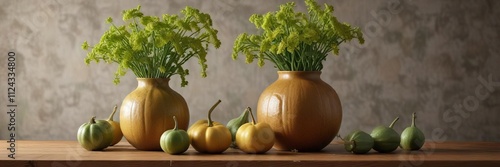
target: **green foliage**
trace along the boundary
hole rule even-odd
[[[181,87],[189,84],[184,77],[189,74],[188,69],[184,69],[182,65],[193,57],[196,57],[201,67],[201,73],[202,77],[206,77],[206,57],[209,43],[218,49],[221,44],[217,36],[218,31],[212,27],[212,21],[210,15],[201,12],[197,9],[187,7],[181,11],[182,16],[165,14],[160,18],[156,16],[145,16],[140,10],[141,5],[136,8],[123,11],[123,19],[127,25],[117,26],[113,23],[113,19],[109,18],[105,21],[112,26],[102,36],[99,43],[92,47],[85,41],[82,45],[83,49],[89,51],[84,63],[88,64],[92,61],[98,63],[102,60],[107,63],[117,63],[119,66],[115,74],[114,82],[118,85],[121,76],[125,75],[127,69],[133,71],[136,76],[140,78],[169,78],[174,75],[178,74],[181,79]]]
[[[250,17],[250,22],[254,23],[257,29],[261,29],[261,35],[251,35],[244,33],[239,35],[234,44],[232,58],[237,59],[239,53],[246,54],[246,63],[252,63],[256,58],[258,61],[258,66],[264,66],[264,60],[268,60],[274,63],[276,68],[282,71],[319,71],[323,69],[322,61],[326,60],[328,53],[332,52],[337,56],[339,51],[339,45],[356,37],[360,43],[364,43],[363,35],[358,27],[352,27],[345,23],[340,23],[333,14],[333,6],[325,4],[323,9],[313,0],[305,0],[308,10],[308,14],[293,11],[296,3],[292,2],[281,5],[279,11],[269,13],[262,15],[255,14]]]

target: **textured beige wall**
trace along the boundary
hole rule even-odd
[[[432,134],[439,134],[442,130],[447,140],[469,140],[500,141],[499,122],[500,110],[500,83],[485,89],[479,78],[500,82],[500,1],[430,1],[413,1],[409,0],[381,1],[356,0],[352,1],[336,0],[328,2],[336,7],[335,15],[341,20],[363,28],[367,42],[362,46],[344,44],[341,50],[341,56],[331,56],[324,64],[323,79],[337,90],[341,99],[344,111],[341,135],[358,128],[367,131],[380,124],[388,124],[396,116],[402,117],[395,129],[399,131],[411,123],[410,114],[417,111],[419,116],[418,125],[431,140],[437,140]],[[276,10],[285,1],[263,0],[207,0],[169,0],[143,1],[53,0],[39,1],[17,0],[13,1],[0,1],[0,88],[0,139],[7,139],[6,90],[6,57],[8,51],[15,51],[17,55],[17,129],[18,139],[41,140],[75,140],[77,128],[93,115],[103,118],[107,117],[114,105],[119,104],[126,95],[136,87],[135,77],[130,72],[117,87],[111,82],[116,65],[98,64],[85,65],[83,61],[86,53],[79,48],[84,39],[94,44],[108,27],[103,21],[110,15],[119,21],[121,11],[141,4],[146,14],[178,13],[184,6],[189,5],[211,14],[222,42],[221,49],[209,51],[208,62],[208,78],[202,78],[196,73],[199,69],[195,61],[189,62],[188,66],[191,70],[188,87],[180,88],[178,78],[173,79],[171,86],[186,98],[191,111],[191,123],[205,117],[205,112],[219,97],[223,102],[214,113],[213,119],[224,123],[236,116],[247,106],[255,107],[261,91],[276,79],[277,75],[271,64],[259,69],[256,64],[246,65],[243,59],[234,62],[230,56],[233,42],[238,33],[256,31],[248,19],[252,13],[263,13]],[[470,111],[455,110],[454,106],[462,107],[467,106]],[[399,3],[394,11],[389,2]],[[306,9],[301,1],[297,1],[300,9]],[[486,94],[478,100],[475,93]]]

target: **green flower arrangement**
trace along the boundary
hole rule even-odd
[[[249,20],[263,33],[256,35],[249,35],[245,33],[239,35],[235,41],[233,49],[232,57],[236,60],[240,52],[246,55],[246,63],[252,63],[256,58],[258,61],[258,66],[262,67],[265,60],[271,61],[281,71],[321,71],[323,67],[322,63],[331,51],[337,56],[339,52],[339,45],[344,42],[357,38],[360,44],[364,43],[363,35],[358,27],[352,27],[348,24],[339,22],[333,14],[333,6],[325,4],[323,9],[313,0],[305,0],[308,10],[308,14],[300,13],[296,13],[294,9],[296,5],[292,2],[281,5],[279,11],[269,13],[262,15],[256,14],[252,15]]]
[[[138,78],[168,78],[178,74],[181,79],[181,86],[185,87],[188,83],[185,77],[189,74],[189,70],[181,66],[193,57],[196,57],[201,67],[201,73],[202,77],[206,77],[206,57],[209,44],[219,49],[221,43],[217,36],[218,31],[212,27],[212,21],[210,15],[201,12],[197,9],[187,7],[181,11],[182,16],[164,14],[161,18],[154,16],[145,16],[140,10],[141,6],[137,6],[139,7],[123,11],[123,21],[128,24],[120,26],[116,26],[110,16],[106,21],[112,26],[102,36],[100,42],[90,47],[86,40],[82,45],[83,49],[89,51],[84,61],[87,65],[92,61],[98,63],[102,60],[107,63],[117,63],[119,66],[115,74],[114,84],[119,84],[121,76],[124,76],[129,68]]]

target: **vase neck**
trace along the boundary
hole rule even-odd
[[[168,87],[169,89],[169,78],[137,78],[138,83],[138,87],[155,86]]]
[[[292,79],[296,78],[309,79],[320,79],[321,71],[278,71],[279,79]]]

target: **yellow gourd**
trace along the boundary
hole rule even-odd
[[[110,115],[108,119],[106,120],[111,126],[113,130],[113,140],[110,146],[112,146],[116,144],[122,139],[123,135],[120,127],[120,123],[113,120],[113,117],[117,110],[117,105],[115,105],[113,111]]]
[[[201,153],[221,153],[225,151],[230,145],[232,141],[232,137],[230,132],[228,128],[226,128],[223,124],[211,120],[211,114],[215,107],[222,101],[220,100],[212,106],[208,113],[208,120],[200,120],[195,123],[188,129],[188,133],[190,140],[191,144],[195,150]]]
[[[273,147],[275,139],[274,133],[269,124],[265,123],[256,123],[255,119],[252,112],[250,108],[248,108],[253,122],[244,124],[237,130],[236,137],[236,144],[242,152],[251,153],[264,153]]]

